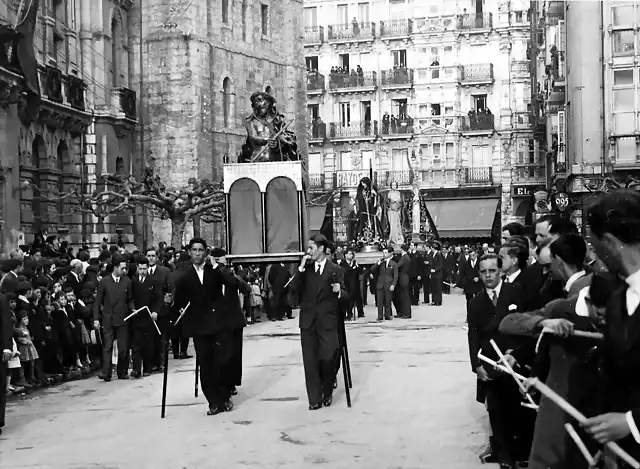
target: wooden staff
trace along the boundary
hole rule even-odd
[[[477,356],[480,360],[487,363],[491,365],[495,368],[500,370],[506,373],[509,373],[509,370],[505,367],[483,355],[481,351],[480,351]],[[514,371],[513,377],[521,381],[524,382],[528,379]]]
[[[166,402],[167,391],[168,375],[169,353],[169,335],[167,334],[164,338],[165,343],[163,344],[164,350],[164,363],[163,382],[162,397],[161,414],[161,418],[165,418]]]
[[[182,318],[186,312],[190,305],[190,302],[188,302],[186,306],[182,309],[178,318],[174,324],[174,327],[177,326],[177,325]]]
[[[281,128],[278,132],[271,137],[270,136],[269,140],[273,140],[277,138],[283,133],[284,133],[294,120],[290,120],[286,125]],[[269,147],[269,146],[268,142],[250,161],[252,163],[256,161]]]
[[[195,396],[197,399],[199,392],[199,364],[197,356],[196,355],[195,374]]]
[[[585,331],[575,330],[572,335],[578,337],[587,338],[597,340],[604,340],[604,335],[601,333]]]
[[[124,322],[128,321],[130,319],[146,308],[148,307],[144,306],[132,312],[131,314],[124,318]]]
[[[530,404],[535,405],[537,404],[535,402],[524,386],[522,381],[516,377],[515,371],[512,368],[493,339],[489,341],[490,343],[500,358],[500,360],[508,370],[508,373],[513,377],[521,391],[526,397]]]
[[[588,419],[579,411],[555,392],[543,383],[537,378],[531,378],[528,382],[530,386],[535,387],[540,393],[553,402],[565,412],[582,425],[586,423]],[[635,469],[640,469],[640,463],[633,458],[616,443],[614,442],[608,442],[605,445],[609,450],[628,464]]]
[[[570,423],[566,423],[564,426],[569,435],[572,439],[582,454],[589,464],[589,467],[592,467],[596,465],[596,462],[589,452],[585,444],[578,434],[574,428]]]

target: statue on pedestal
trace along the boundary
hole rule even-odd
[[[381,225],[380,221],[382,210],[380,201],[380,197],[369,177],[363,177],[359,183],[357,191],[356,200],[358,219],[356,233],[356,242],[366,245],[371,245],[379,243],[381,234]]]
[[[389,225],[389,238],[388,240],[390,244],[398,246],[404,243],[402,216],[402,212],[403,204],[402,195],[398,189],[398,185],[396,181],[392,181],[390,185],[390,189],[387,195],[386,201],[387,213],[387,218]]]
[[[419,190],[418,186],[413,186],[412,191],[413,195],[412,204],[412,233],[421,233],[421,222],[420,201],[420,197]]]
[[[245,126],[248,136],[238,160],[240,162],[292,161],[300,159],[297,148],[297,142],[295,134],[289,128],[293,121],[286,121],[284,115],[277,112],[274,97],[264,92],[256,92],[251,95],[250,99],[253,111],[245,120]]]

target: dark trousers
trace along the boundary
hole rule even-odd
[[[315,324],[309,329],[301,330],[301,342],[306,386],[309,405],[320,404],[323,398],[327,398],[332,396],[334,380],[336,375],[336,352],[338,348],[338,334],[337,330],[319,330]]]
[[[231,398],[231,387],[227,373],[228,368],[232,353],[232,340],[230,331],[223,331],[214,334],[195,336],[193,340],[200,371],[200,380],[203,393],[208,402],[210,407],[215,408],[221,406]]]
[[[143,326],[141,327],[133,327],[131,331],[131,349],[133,365],[133,371],[140,373],[140,372],[151,373],[153,366],[153,349],[155,337],[153,336],[158,336],[153,326]]]
[[[411,304],[414,305],[418,305],[419,303],[420,290],[422,285],[422,281],[417,279],[418,278],[411,278],[410,281],[410,294]]]
[[[432,302],[436,304],[442,304],[442,274],[433,274],[431,277],[431,292]]]
[[[363,306],[368,304],[368,289],[369,279],[368,274],[361,274],[359,277],[359,283],[361,295],[362,302]]]
[[[231,356],[228,368],[228,374],[229,384],[232,386],[240,386],[242,381],[243,345],[243,327],[235,330],[231,331]]]
[[[409,284],[405,285],[398,284],[394,292],[394,304],[396,307],[396,312],[398,316],[403,317],[411,317],[411,307],[410,292],[410,288]]]
[[[424,304],[425,303],[429,303],[430,301],[431,287],[430,276],[425,276],[427,277],[422,277],[423,297]]]
[[[363,301],[359,291],[356,290],[349,300],[348,299],[347,314],[351,317],[354,313],[355,308],[359,317],[364,317]]]
[[[182,324],[178,322],[178,325],[173,327],[172,334],[171,343],[172,351],[175,357],[176,357],[182,354],[186,354],[188,349],[189,342],[189,338],[182,338]]]
[[[117,374],[118,378],[127,375],[129,360],[129,334],[128,327],[126,324],[122,326],[115,326],[103,327],[102,333],[104,342],[103,351],[103,375],[111,376],[112,357],[114,340],[117,341],[118,355]]]
[[[390,318],[392,314],[391,305],[393,297],[393,293],[387,288],[383,288],[376,291],[376,303],[378,311],[378,319]]]
[[[6,398],[7,394],[5,386],[6,386],[7,373],[8,371],[6,362],[0,362],[0,383],[2,383],[2,392],[0,392],[0,428],[5,427]]]
[[[520,396],[517,385],[510,376],[498,376],[494,380],[484,383],[486,392],[487,406],[493,436],[492,441],[492,449],[497,458],[499,463],[508,464],[514,464],[516,460],[515,447],[515,436],[522,432],[520,426],[524,424],[517,418],[521,415]]]
[[[286,297],[283,293],[275,292],[274,293],[273,297],[269,300],[271,304],[270,307],[270,314],[269,319],[279,319],[284,318],[287,308]]]
[[[451,276],[450,274],[446,274],[443,278],[442,289],[443,293],[448,294],[450,294],[451,290],[450,284],[452,283],[451,280]]]

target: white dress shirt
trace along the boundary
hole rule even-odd
[[[155,265],[149,268],[149,274],[150,276],[154,274],[156,267]]]
[[[626,277],[626,282],[628,286],[626,294],[626,301],[627,313],[630,317],[634,314],[640,305],[640,270]],[[632,435],[636,442],[640,445],[640,432],[633,418],[631,410],[626,413],[626,419]]]
[[[203,284],[204,278],[204,263],[199,266],[198,266],[195,264],[193,264],[193,266],[199,279],[201,283],[202,284]]]
[[[577,272],[570,277],[567,281],[564,288],[565,292],[569,292],[574,283],[579,279],[585,276],[586,272],[584,270],[580,270],[582,271]]]
[[[321,276],[324,271],[324,267],[325,269],[327,258],[326,260],[326,256],[322,261],[316,261],[314,264],[314,268],[316,272]]]
[[[115,283],[118,284],[120,280],[120,277],[116,277],[116,276],[112,274],[112,277]]]
[[[499,298],[502,286],[503,286],[503,282],[501,280],[498,285],[495,288],[491,289],[487,288],[486,291],[490,299],[493,300],[493,292],[495,292],[496,296],[496,298]]]
[[[519,268],[517,271],[511,274],[508,275],[507,274],[505,279],[507,283],[513,283],[517,278],[520,275],[521,271]]]

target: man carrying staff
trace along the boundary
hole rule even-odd
[[[334,379],[336,370],[335,358],[338,347],[338,315],[340,311],[339,299],[349,297],[344,285],[342,269],[329,260],[327,254],[329,243],[325,236],[319,234],[312,237],[308,243],[307,253],[302,259],[299,267],[291,282],[291,288],[300,297],[300,315],[299,324],[301,331],[301,341],[306,385],[310,411],[320,409],[323,405],[327,407],[331,405]]]
[[[238,288],[238,281],[234,276],[223,270],[215,260],[207,257],[207,242],[201,238],[193,238],[188,246],[192,264],[177,282],[174,300],[174,305],[183,312],[180,321],[183,337],[192,337],[200,370],[201,387],[210,407],[206,415],[213,415],[232,410],[231,389],[224,375],[232,354],[232,336],[228,318],[229,309],[223,307],[225,288]]]

